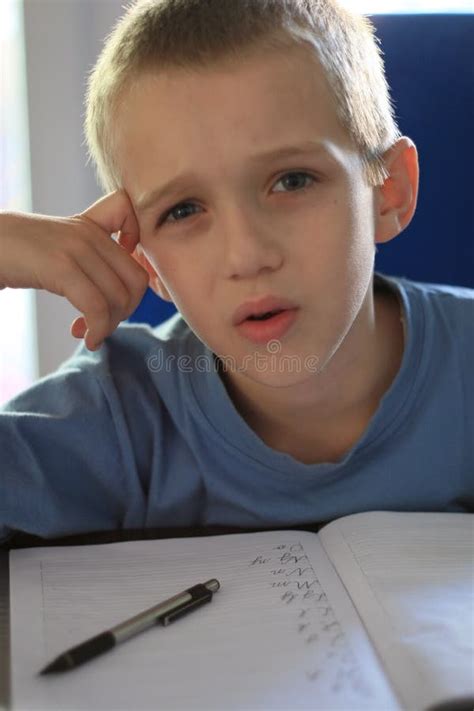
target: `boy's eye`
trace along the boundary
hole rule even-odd
[[[305,172],[290,172],[285,174],[278,179],[277,184],[286,180],[290,177],[293,179],[289,181],[289,183],[293,182],[293,188],[294,186],[294,176],[301,178],[302,175],[304,179],[309,178],[311,185],[315,183],[316,179],[311,175]],[[298,190],[302,191],[306,190],[309,186],[307,185]],[[296,190],[290,190],[290,192],[294,192]],[[295,189],[298,189],[297,185]],[[276,192],[281,192],[280,190]],[[298,183],[298,180],[295,181]],[[301,185],[301,179],[300,182]]]
[[[278,180],[276,184],[286,181],[291,187],[290,192],[304,192],[318,180],[308,173],[301,171],[293,171],[283,174]],[[182,202],[164,212],[160,217],[157,226],[160,226],[166,222],[170,224],[182,221],[179,217],[180,213],[183,218],[190,216],[195,213],[188,213],[187,208],[192,207],[198,207],[194,202]],[[311,181],[309,185],[303,185],[303,187],[298,187],[298,181],[300,184],[308,179]],[[169,215],[173,217],[173,220],[168,220]],[[297,185],[295,186],[295,175]],[[280,190],[278,192],[286,192]]]

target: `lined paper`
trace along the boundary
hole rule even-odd
[[[284,531],[197,538],[123,542],[103,545],[15,550],[10,553],[12,656],[12,695],[14,711],[120,710],[201,710],[260,709],[388,710],[400,708],[351,601],[314,533]],[[61,652],[176,593],[215,576],[222,585],[211,603],[165,628],[155,627],[75,670],[60,675],[38,676],[39,670]]]
[[[472,697],[474,706],[474,517],[470,514],[451,513],[371,512],[348,516],[330,523],[320,531],[320,539],[357,607],[359,613],[406,708],[423,709],[440,702],[463,697]]]

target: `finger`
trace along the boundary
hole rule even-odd
[[[148,286],[149,278],[147,271],[134,260],[130,260],[125,254],[132,255],[138,245],[140,236],[138,223],[130,200],[126,191],[122,189],[109,194],[101,198],[89,208],[76,217],[92,221],[95,227],[104,230],[104,234],[117,233],[117,239],[103,241],[98,239],[93,245],[110,261],[112,267],[129,290],[131,296],[127,314],[122,317],[127,318],[133,312],[140,302]],[[123,250],[117,250],[114,242],[121,246]]]
[[[85,338],[89,349],[94,351],[101,347],[103,341],[99,341],[95,340],[87,327],[87,323],[83,317],[78,317],[72,324],[70,330],[71,334],[76,338]]]
[[[148,287],[150,277],[146,271],[127,256],[122,255],[121,259],[125,258],[123,265],[117,264],[117,258],[114,252],[113,270],[107,269],[107,261],[104,257],[104,266],[100,261],[95,263],[88,261],[87,265],[78,258],[82,271],[86,273],[93,282],[100,286],[110,305],[112,322],[110,332],[114,330],[120,322],[127,319],[138,307]],[[82,338],[87,327],[83,318],[79,316],[71,326],[71,334],[75,337]],[[112,273],[113,283],[106,281]],[[114,275],[118,275],[120,284],[113,277]]]
[[[79,268],[100,291],[105,298],[109,308],[109,322],[106,332],[91,325],[91,337],[97,344],[113,332],[120,322],[129,317],[140,303],[147,288],[149,280],[148,273],[122,250],[118,249],[115,244],[104,235],[103,240],[99,232],[99,238],[89,243],[89,250],[74,250],[74,261]],[[88,328],[86,321],[83,317],[78,317],[70,327],[71,336],[78,338],[83,338]]]
[[[137,293],[130,293],[129,289],[109,263],[99,252],[92,250],[85,255],[81,254],[75,256],[77,265],[84,274],[96,287],[107,304],[109,318],[107,323],[103,320],[99,326],[91,325],[86,318],[89,329],[91,330],[96,341],[101,341],[113,332],[120,322],[129,316],[134,309]],[[122,255],[128,262],[130,260],[122,251]]]
[[[120,231],[117,236],[117,242],[123,249],[129,253],[133,252],[137,244],[133,236],[127,233]]]
[[[138,243],[140,235],[139,226],[132,204],[125,190],[121,189],[111,193],[101,198],[80,215],[91,220],[109,234],[120,232],[119,239],[127,244],[127,251],[132,251]]]
[[[76,318],[72,323],[70,327],[70,332],[73,337],[78,338],[83,338],[87,329],[87,325],[85,320],[82,316]]]
[[[113,270],[118,276],[124,285],[128,292],[129,298],[128,304],[123,304],[123,313],[122,320],[128,317],[137,307],[141,301],[146,290],[149,284],[149,273],[134,259],[130,257],[133,252],[129,254],[124,250],[118,249],[112,240],[102,240],[98,239],[93,244],[94,249],[99,253],[101,257]]]
[[[75,308],[85,316],[75,319],[71,327],[71,331],[77,338],[84,334],[83,324],[86,324],[85,337],[86,346],[91,350],[96,350],[110,331],[111,315],[109,304],[101,291],[75,263],[74,269],[66,275],[67,289],[55,289],[53,293],[66,297]]]
[[[65,267],[63,262],[61,273],[61,284],[57,286],[53,284],[49,290],[64,296],[83,314],[87,328],[86,337],[88,348],[90,343],[99,344],[114,331],[121,321],[129,315],[137,297],[131,299],[128,289],[103,257],[94,249],[80,250],[76,249],[70,264]],[[70,330],[74,337],[82,337],[84,333],[84,322],[77,318]],[[121,253],[127,261],[132,261],[122,251]]]

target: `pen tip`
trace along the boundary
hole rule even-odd
[[[216,579],[211,579],[204,583],[205,587],[213,593],[218,591],[220,587],[220,582]]]
[[[48,673],[63,671],[67,670],[71,668],[71,666],[68,662],[66,656],[59,656],[52,662],[45,667],[40,671],[40,675],[50,674]]]

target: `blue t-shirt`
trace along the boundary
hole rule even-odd
[[[266,445],[237,412],[218,373],[214,356],[178,314],[154,329],[146,325],[122,324],[97,352],[89,352],[83,344],[56,372],[42,379],[0,409],[0,539],[17,530],[47,538],[99,530],[214,526],[261,528],[312,525],[355,512],[370,510],[428,511],[468,511],[474,509],[474,290],[412,281],[375,274],[375,282],[393,288],[401,301],[406,328],[404,353],[400,369],[358,442],[337,462],[305,464]]]

